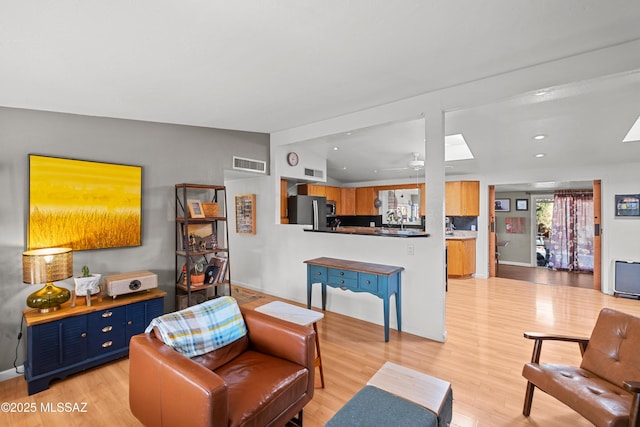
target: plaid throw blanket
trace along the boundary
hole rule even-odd
[[[163,342],[190,358],[209,352],[224,346],[246,335],[247,331],[242,315],[235,299],[231,297],[220,297],[185,309],[177,312],[169,313],[153,319],[144,332],[149,333],[155,326]]]

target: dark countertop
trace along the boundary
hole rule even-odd
[[[303,231],[312,232],[339,234],[364,235],[390,237],[401,237],[405,238],[410,237],[429,237],[430,234],[418,229],[406,229],[378,227],[358,227],[343,226],[335,228],[306,229]]]

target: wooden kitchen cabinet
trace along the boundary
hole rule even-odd
[[[297,195],[319,196],[326,197],[326,186],[322,185],[314,184],[299,184],[297,187]]]
[[[340,200],[337,206],[337,215],[356,215],[356,188],[355,187],[351,188],[340,188]]]
[[[374,201],[377,196],[377,192],[375,187],[357,187],[356,190],[356,215],[378,215],[378,209],[374,205]]]
[[[327,201],[335,201],[336,203],[336,209],[340,203],[341,195],[341,189],[338,187],[329,186],[325,186],[326,197]]]
[[[280,186],[280,224],[289,224],[287,208],[288,210],[288,183],[286,179],[281,179]]]
[[[479,181],[453,181],[445,183],[445,216],[479,216]]]
[[[476,239],[447,239],[446,241],[448,252],[448,277],[461,278],[469,277],[475,273],[476,269]]]

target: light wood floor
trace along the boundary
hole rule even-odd
[[[640,316],[640,301],[611,297],[590,289],[560,286],[538,285],[507,279],[482,279],[450,280],[447,298],[447,324],[448,338],[445,344],[431,341],[408,334],[392,331],[389,343],[383,341],[383,327],[328,312],[319,325],[326,389],[317,388],[313,399],[305,409],[304,421],[307,427],[322,426],[348,399],[352,397],[387,360],[451,381],[454,395],[454,426],[462,427],[473,426],[586,426],[590,424],[565,406],[541,392],[536,390],[531,417],[526,418],[521,415],[525,384],[521,374],[522,365],[531,358],[532,344],[522,337],[523,331],[553,331],[568,334],[589,335],[600,308],[607,306]],[[28,397],[24,378],[17,378],[0,383],[0,402],[13,402],[18,407],[34,403],[38,406],[35,413],[0,413],[0,425],[25,426],[135,426],[139,424],[128,409],[128,360],[124,359],[53,383],[50,389]],[[578,345],[548,342],[543,349],[542,362],[579,363]],[[39,404],[49,402],[87,403],[86,413],[42,413]],[[273,299],[266,297],[246,304],[253,308]]]
[[[498,277],[519,280],[527,281],[539,284],[558,285],[579,287],[593,289],[594,285],[593,280],[594,280],[593,273],[581,272],[556,271],[543,267],[534,267],[520,266],[505,264],[500,264],[496,274]]]

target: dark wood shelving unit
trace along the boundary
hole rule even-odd
[[[229,228],[227,218],[227,206],[226,187],[218,185],[192,184],[183,183],[175,185],[175,222],[176,226],[175,257],[176,311],[219,296],[219,288],[228,287],[226,295],[231,295],[231,274],[229,250]],[[224,264],[223,272],[215,283],[193,284],[191,273],[194,266],[199,263],[203,264],[203,273],[212,263],[221,259],[227,260]],[[206,216],[195,218],[190,216],[189,201],[197,201],[202,204],[217,205],[217,210],[214,215]]]

